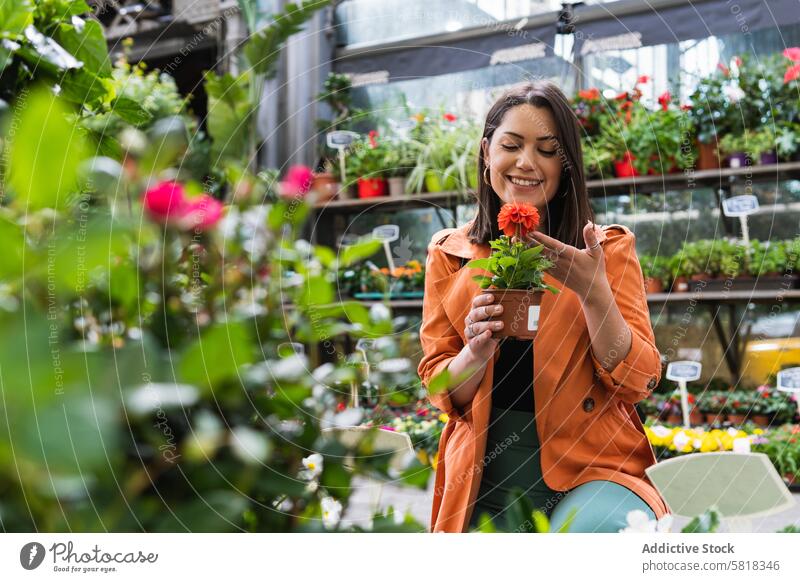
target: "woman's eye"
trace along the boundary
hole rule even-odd
[[[511,151],[512,151],[518,148],[517,147],[516,145],[506,145],[504,144],[500,146],[506,150]]]
[[[550,157],[554,156],[557,152],[557,150],[547,151],[549,150],[541,150],[540,148],[539,152],[548,157]]]

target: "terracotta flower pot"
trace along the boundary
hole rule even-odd
[[[702,170],[717,169],[721,167],[721,162],[716,149],[717,145],[716,141],[709,143],[698,142],[698,150],[697,169]]]
[[[754,414],[751,418],[755,423],[761,426],[770,426],[770,416],[766,414]]]
[[[663,287],[662,283],[660,279],[648,277],[644,280],[645,285],[646,293],[658,293],[663,291]]]
[[[337,194],[339,189],[339,185],[337,177],[333,173],[323,172],[321,173],[314,173],[312,182],[311,189],[318,193],[317,201],[323,201],[333,199]]]
[[[747,415],[739,413],[728,413],[727,418],[728,422],[729,422],[733,425],[739,426],[745,422]]]
[[[386,195],[386,180],[383,178],[362,178],[364,177],[358,179],[358,198],[366,198],[377,197]]]
[[[534,339],[538,330],[539,312],[544,289],[521,290],[513,289],[503,289],[487,288],[484,292],[495,296],[494,304],[503,305],[503,312],[499,318],[493,318],[504,323],[503,329],[494,332],[494,337],[511,337],[522,340]]]
[[[668,415],[666,420],[668,424],[677,425],[681,425],[683,422],[682,416],[679,414],[672,413]]]
[[[689,414],[689,421],[690,425],[698,425],[703,424],[705,419],[705,415],[699,409],[693,408]]]
[[[705,422],[708,424],[722,424],[726,419],[725,413],[721,412],[706,412],[705,417]]]

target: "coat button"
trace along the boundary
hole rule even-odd
[[[649,388],[647,389],[653,390],[656,386],[656,379],[657,378],[653,377],[649,380],[647,387]]]
[[[595,403],[593,398],[589,397],[590,398],[586,398],[583,402],[583,409],[586,413],[590,412],[594,409]]]

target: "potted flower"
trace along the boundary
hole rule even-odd
[[[490,257],[470,261],[466,267],[487,270],[492,276],[480,275],[473,277],[486,292],[495,296],[495,303],[503,306],[503,312],[500,320],[504,323],[503,329],[495,333],[498,337],[514,337],[518,339],[534,339],[538,328],[539,310],[542,294],[546,289],[557,294],[559,290],[543,282],[544,272],[553,266],[553,262],[541,254],[544,248],[542,244],[531,246],[524,240],[539,226],[539,215],[535,206],[525,203],[512,203],[503,206],[498,216],[498,225],[504,234],[489,243],[493,251]]]
[[[452,191],[457,188],[456,167],[460,150],[459,143],[463,136],[456,126],[457,117],[450,113],[444,113],[440,121],[436,123],[428,123],[423,126],[422,135],[418,138],[421,144],[414,168],[409,177],[408,189],[414,192],[421,192],[423,184],[428,192]]]
[[[359,198],[368,198],[387,195],[387,185],[385,177],[386,170],[384,165],[387,151],[386,146],[383,141],[378,139],[378,134],[377,130],[371,130],[366,141],[361,139],[353,145],[351,154],[347,157],[346,168],[349,183],[355,182]]]
[[[746,394],[740,391],[731,391],[728,395],[725,407],[727,414],[727,418],[728,422],[734,425],[740,425],[744,423],[750,408],[747,396]]]
[[[744,167],[749,165],[749,159],[747,154],[749,138],[749,131],[745,130],[743,134],[738,134],[732,133],[724,135],[719,141],[719,151],[721,156],[725,157],[729,167],[734,168]]]
[[[691,105],[687,110],[691,124],[695,128],[698,152],[697,165],[697,170],[715,169],[721,167],[720,157],[718,152],[720,135],[726,135],[728,131],[729,104],[725,94],[724,87],[727,82],[724,69],[718,68],[716,72],[707,77],[700,79],[694,91],[689,98]]]

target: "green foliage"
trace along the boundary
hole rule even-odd
[[[546,289],[555,294],[559,293],[558,289],[544,283],[543,279],[545,271],[554,265],[553,261],[541,255],[544,245],[538,245],[531,247],[521,241],[511,242],[511,238],[502,234],[498,239],[489,242],[493,250],[492,255],[487,258],[471,260],[466,266],[475,269],[482,269],[490,272],[492,276],[478,275],[472,278],[484,289],[492,286],[502,289]]]

